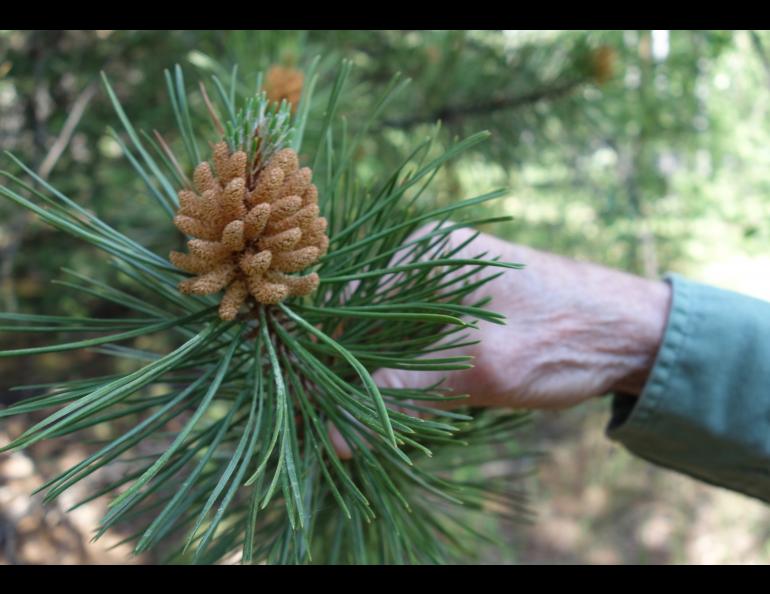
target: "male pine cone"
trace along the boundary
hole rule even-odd
[[[270,101],[279,103],[284,99],[290,104],[292,111],[296,111],[301,95],[304,82],[304,76],[301,70],[276,65],[270,68],[267,73],[264,88]]]
[[[297,154],[291,149],[284,149],[276,153],[256,176],[252,174],[244,151],[231,152],[224,141],[214,146],[214,172],[205,160],[194,171],[194,185],[197,191],[183,190],[178,193],[180,206],[173,222],[179,230],[194,238],[187,242],[189,253],[170,252],[170,261],[183,271],[197,275],[178,283],[181,293],[199,295],[213,294],[225,289],[219,308],[219,317],[224,320],[233,320],[249,297],[262,304],[275,304],[291,296],[304,296],[315,290],[320,280],[317,273],[300,276],[293,275],[314,263],[328,250],[327,220],[319,216],[317,187],[311,183],[312,171],[306,167],[300,169]]]

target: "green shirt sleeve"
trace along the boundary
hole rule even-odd
[[[655,464],[675,470],[709,483],[736,491],[770,502],[770,303],[672,275],[667,278],[673,289],[672,305],[663,341],[647,384],[639,398],[621,394],[613,395],[612,416],[607,429],[608,436],[625,446],[631,452]]]

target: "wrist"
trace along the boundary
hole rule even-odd
[[[586,398],[601,396],[613,392],[622,392],[637,396],[641,393],[654,365],[664,334],[670,307],[671,289],[668,283],[644,278],[588,262],[581,262],[556,257],[548,264],[554,281],[559,281],[559,290],[551,291],[550,308],[552,319],[546,327],[550,328],[542,353],[544,360],[541,366],[543,375],[557,373],[559,384],[569,391],[572,404]]]
[[[671,298],[671,287],[667,282],[647,279],[623,274],[624,280],[618,283],[618,290],[608,304],[611,310],[604,313],[602,317],[613,317],[616,323],[605,325],[602,340],[598,342],[598,346],[608,357],[609,364],[605,366],[607,392],[621,392],[636,396],[640,395],[645,386],[653,367],[662,342],[669,313]]]

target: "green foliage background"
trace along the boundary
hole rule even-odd
[[[770,123],[770,35],[765,32],[734,31],[541,31],[194,31],[0,31],[0,149],[9,149],[34,167],[42,167],[58,139],[68,142],[48,175],[52,184],[152,249],[169,243],[156,229],[176,233],[148,203],[144,188],[125,163],[107,128],[115,125],[114,114],[97,78],[104,69],[128,113],[146,130],[168,131],[174,127],[162,70],[176,62],[205,76],[226,73],[237,62],[244,77],[277,62],[305,68],[317,54],[323,56],[319,69],[322,81],[330,81],[344,59],[350,61],[353,88],[338,109],[352,123],[370,114],[375,102],[396,71],[413,80],[386,111],[382,124],[369,132],[356,158],[357,175],[366,180],[390,171],[441,119],[443,142],[487,128],[493,137],[440,173],[433,187],[437,203],[446,203],[502,185],[510,188],[509,196],[477,216],[512,215],[516,219],[484,229],[516,242],[605,263],[653,277],[671,269],[770,297],[770,286],[741,267],[767,254],[770,237]],[[64,266],[95,276],[105,272],[87,249],[2,202],[0,206],[0,296],[3,311],[110,316],[109,305],[75,298],[50,284]],[[11,404],[16,396],[6,388],[22,383],[77,377],[81,369],[110,366],[111,360],[90,354],[64,355],[0,362],[0,404]],[[612,69],[605,81],[597,72],[597,51],[612,47]],[[71,135],[64,134],[68,117],[86,104]],[[0,350],[18,347],[20,338],[0,335]],[[37,337],[25,336],[23,346],[35,346]],[[321,118],[309,118],[310,136]]]

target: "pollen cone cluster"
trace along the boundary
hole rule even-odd
[[[292,111],[295,111],[299,103],[304,81],[304,75],[300,70],[278,66],[273,66],[268,71],[266,75],[264,87],[270,101],[279,103],[284,99],[291,105]]]
[[[299,168],[297,154],[289,148],[276,153],[253,180],[247,174],[247,156],[243,151],[230,152],[226,143],[222,142],[214,146],[214,172],[207,161],[200,163],[194,171],[194,183],[197,193],[189,190],[179,192],[179,210],[173,221],[179,230],[193,238],[187,242],[189,253],[171,252],[170,261],[181,270],[197,275],[179,283],[179,290],[184,294],[206,295],[225,290],[220,304],[219,315],[224,320],[234,319],[243,303],[251,296],[258,303],[275,304],[291,296],[305,296],[318,288],[319,276],[315,273],[302,276],[292,274],[303,270],[318,260],[328,250],[327,220],[319,216],[317,187],[311,183],[312,171],[308,168]]]

